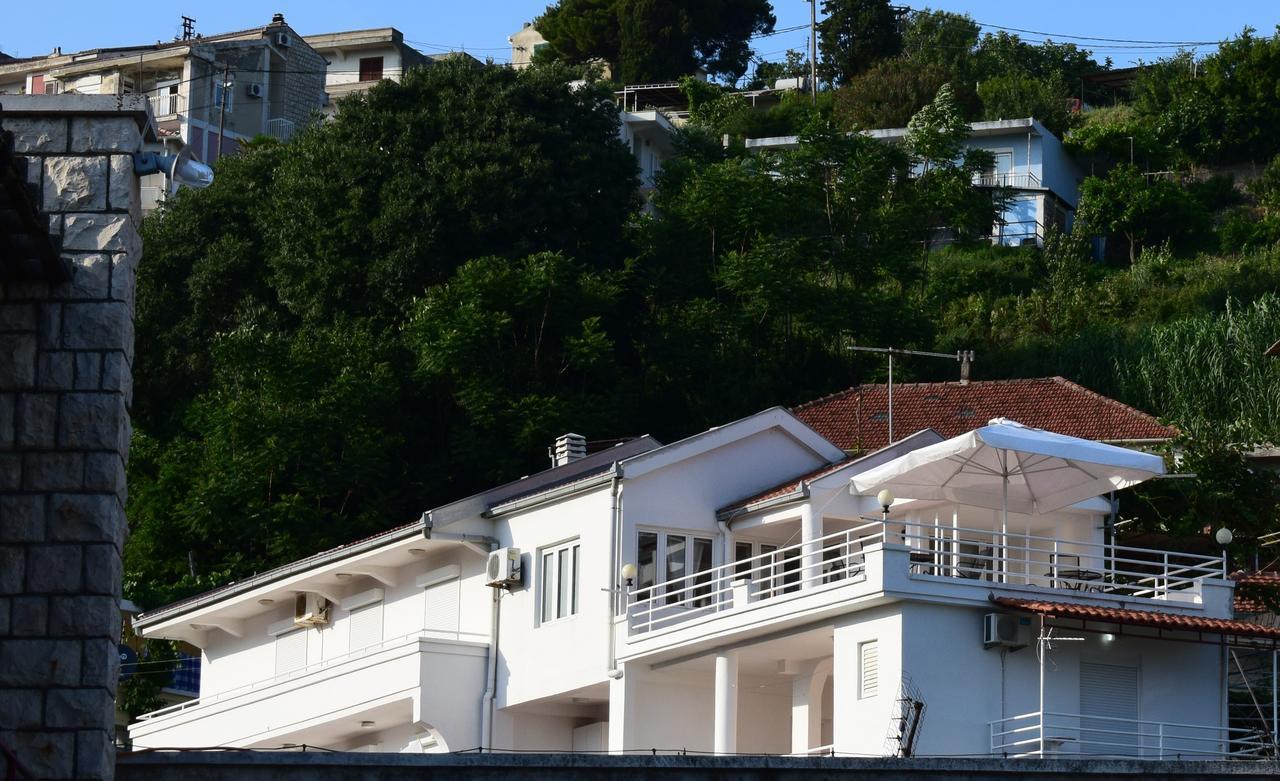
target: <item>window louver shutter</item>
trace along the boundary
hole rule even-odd
[[[350,650],[354,651],[377,644],[382,641],[382,603],[374,603],[351,612],[349,617],[350,625]]]
[[[459,625],[458,612],[460,592],[458,577],[428,586],[425,590],[425,621],[424,626],[427,632],[456,639]]]
[[[306,661],[307,639],[305,630],[299,629],[288,633],[277,636],[275,644],[276,658],[275,673],[280,675],[305,667]]]
[[[1136,754],[1139,750],[1139,738],[1134,732],[1139,715],[1139,680],[1137,667],[1087,662],[1080,662],[1080,712],[1082,716],[1107,717],[1091,719],[1081,718],[1081,740],[1085,754]],[[1111,721],[1120,719],[1132,721]]]
[[[859,689],[859,698],[867,698],[876,696],[878,692],[878,679],[879,675],[878,656],[878,645],[876,640],[863,642],[859,646],[860,666]]]

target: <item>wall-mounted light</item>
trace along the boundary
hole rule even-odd
[[[1116,636],[1111,633],[1104,633],[1100,636],[1102,642],[1106,643],[1110,643],[1116,641]]]
[[[263,598],[258,600],[258,604],[266,606],[273,604],[275,600],[270,598]]]
[[[352,575],[349,573],[340,572],[335,574],[336,579],[340,581],[345,581],[351,579]]]
[[[637,572],[636,564],[631,563],[626,563],[621,568],[620,573],[625,586],[629,588],[633,585]]]

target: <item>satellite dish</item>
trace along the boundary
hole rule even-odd
[[[197,188],[205,188],[212,184],[214,177],[211,167],[197,161],[193,158],[190,146],[184,146],[176,156],[166,156],[166,159],[171,159],[166,171],[169,180],[168,185],[168,196],[175,194],[179,185],[184,185]]]

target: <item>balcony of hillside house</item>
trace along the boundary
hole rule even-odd
[[[712,622],[729,629],[748,619],[753,625],[846,612],[854,602],[891,594],[986,603],[991,592],[1104,605],[1171,609],[1218,617],[1229,616],[1230,591],[1222,558],[1080,539],[1094,531],[1095,517],[1076,518],[1010,515],[1007,524],[987,509],[952,506],[913,513],[914,519],[825,519],[824,529],[840,528],[815,539],[793,543],[745,545],[742,550],[763,551],[729,563],[632,590],[626,612],[628,637],[638,640]],[[757,534],[770,531],[776,540],[799,538],[799,521],[757,527]]]
[[[996,172],[991,170],[974,176],[973,184],[980,187],[993,188],[1000,187],[1018,189],[1044,189],[1041,181],[1035,174],[1028,171],[1015,172],[1011,171]]]
[[[158,92],[147,93],[147,98],[156,121],[175,119],[186,113],[186,96],[175,92],[162,91]]]
[[[216,692],[143,715],[128,730],[135,750],[171,746],[213,745],[242,748],[279,746],[300,741],[291,738],[304,730],[312,744],[343,745],[369,732],[360,725],[415,721],[429,723],[443,734],[461,737],[469,733],[451,723],[456,719],[465,722],[473,696],[456,681],[482,680],[488,645],[481,642],[442,639],[431,633],[418,633],[386,640],[339,656],[289,668],[299,657],[291,654],[287,660],[276,646],[276,675]]]
[[[1076,758],[1098,756],[1164,760],[1255,759],[1270,756],[1274,749],[1271,736],[1264,731],[1245,728],[1152,721],[1064,712],[1037,711],[989,722],[991,753],[997,756],[1016,758]]]
[[[265,134],[273,138],[283,141],[289,140],[296,130],[296,123],[286,118],[272,118],[267,121],[265,128]]]

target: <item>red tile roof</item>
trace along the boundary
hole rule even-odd
[[[1045,378],[960,382],[894,384],[894,434],[897,439],[929,427],[948,439],[985,425],[991,418],[1004,417],[1037,428],[1086,439],[1109,442],[1169,439],[1176,434],[1175,429],[1161,424],[1152,416],[1058,376]],[[792,410],[798,418],[839,447],[851,452],[867,452],[888,445],[887,387],[883,385],[861,385],[797,406]]]
[[[1249,637],[1280,639],[1280,627],[1274,627],[1243,621],[1201,617],[1175,613],[1113,608],[1082,604],[1074,604],[1006,597],[996,597],[993,602],[1001,606],[1053,617],[1087,620],[1181,631],[1204,632]]]
[[[1265,570],[1253,572],[1236,572],[1231,575],[1236,584],[1233,600],[1234,613],[1271,613],[1276,612],[1273,606],[1280,602],[1280,572]]]
[[[739,500],[718,510],[718,515],[742,509],[788,495],[801,493],[807,483],[833,473],[856,459],[850,458],[828,464],[820,468],[798,476],[745,499]]]

